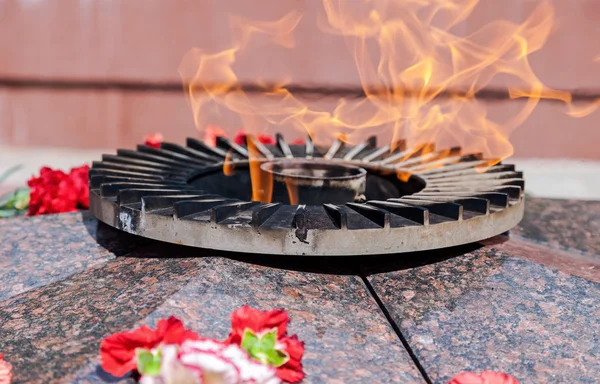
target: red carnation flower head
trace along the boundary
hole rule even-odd
[[[244,145],[245,143],[245,139],[246,133],[242,130],[241,130],[237,132],[233,139],[234,143],[240,145]]]
[[[30,189],[30,199],[28,213],[29,216],[45,214],[60,213],[76,211],[79,208],[89,208],[89,191],[88,176],[89,168],[86,164],[85,166],[74,168],[67,174],[60,170],[54,170],[48,167],[41,168],[39,177],[33,177],[27,182]]]
[[[304,343],[298,339],[296,335],[292,335],[292,336],[280,338],[277,342],[277,348],[283,351],[287,354],[288,358],[287,362],[277,368],[277,375],[283,380],[292,383],[296,383],[301,381],[304,379],[305,375],[301,361],[304,353]]]
[[[276,309],[268,311],[263,311],[252,308],[248,306],[243,306],[232,313],[231,318],[232,331],[227,339],[229,343],[241,344],[242,337],[246,328],[250,329],[253,333],[257,334],[277,328],[277,337],[281,337],[286,334],[289,321],[289,317],[286,311],[280,309]]]
[[[266,145],[275,145],[276,143],[275,139],[272,136],[261,134],[257,136],[257,139],[262,143]]]
[[[144,141],[144,145],[149,146],[155,148],[160,148],[161,143],[164,141],[164,136],[160,133],[154,133],[152,134],[146,135]]]
[[[274,138],[271,136],[263,134],[258,134],[260,135],[256,135],[256,139],[261,143],[267,145],[275,145],[276,142]],[[248,134],[245,131],[241,130],[235,135],[234,139],[234,143],[240,145],[245,145],[245,138]]]
[[[101,344],[100,353],[100,357],[102,361],[102,368],[107,372],[114,376],[120,377],[131,371],[136,369],[136,350],[151,350],[163,344],[171,344],[180,345],[186,340],[195,340],[199,339],[198,335],[194,332],[185,329],[183,323],[178,319],[173,316],[168,319],[163,319],[159,321],[155,330],[144,325],[132,331],[116,333],[104,339]]]
[[[28,212],[29,216],[44,214],[58,213],[75,211],[77,208],[78,194],[78,190],[70,176],[59,170],[53,170],[47,167],[43,167],[40,171],[40,176],[31,178],[28,182],[30,189],[30,202]]]
[[[304,343],[295,336],[287,336],[287,326],[289,322],[289,315],[283,310],[262,311],[245,306],[233,312],[231,318],[232,330],[225,343],[238,345],[248,352],[252,358],[277,369],[277,374],[282,380],[292,383],[300,382],[305,376],[301,362],[304,351]]]
[[[217,146],[216,145],[216,141],[217,137],[227,137],[227,134],[225,130],[220,127],[212,125],[209,125],[205,128],[204,133],[204,138],[203,140],[205,145],[213,147]]]
[[[480,375],[470,372],[463,372],[459,374],[452,378],[448,384],[520,384],[516,379],[509,375],[501,372],[483,371]]]
[[[0,384],[10,384],[12,379],[12,365],[6,361],[4,359],[4,354],[0,353]]]
[[[71,169],[69,176],[73,182],[78,195],[77,200],[78,206],[82,208],[89,209],[89,168],[88,164],[83,166]]]

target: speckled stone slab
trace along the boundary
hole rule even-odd
[[[600,257],[600,201],[592,201],[566,200],[533,198],[527,197],[526,202],[525,215],[523,220],[511,233],[519,235],[531,240],[542,243],[555,248],[588,253]]]
[[[558,270],[564,273],[580,277],[600,284],[600,258],[586,253],[564,251],[559,249],[549,249],[547,245],[541,244],[516,236],[511,236],[510,242],[506,236],[497,236],[482,243],[493,247],[507,254],[514,255]]]
[[[69,376],[76,372],[82,364],[86,364],[97,355],[100,341],[104,335],[131,327],[153,311],[172,294],[188,281],[195,268],[194,260],[117,258],[98,267],[74,274],[66,278],[20,294],[0,303],[0,323],[1,347],[8,361],[13,364],[15,382],[74,382]]]
[[[124,233],[98,222],[89,211],[73,213],[32,217],[23,217],[0,220],[0,292],[0,301],[33,288],[56,281],[76,273],[101,264],[119,255],[128,253],[141,244],[149,242],[145,239]]]
[[[477,244],[409,255],[328,258],[282,257],[221,253],[158,243],[128,235],[97,222],[87,212],[0,221],[0,350],[15,367],[15,383],[100,382],[108,378],[97,370],[99,342],[106,335],[145,324],[153,325],[161,318],[174,314],[205,336],[223,338],[228,333],[230,312],[245,303],[263,309],[283,307],[289,310],[292,320],[289,330],[306,342],[305,365],[308,383],[390,382],[413,383],[425,381],[377,304],[378,299],[399,328],[432,383],[444,383],[460,370],[501,370],[512,374],[524,383],[596,383],[600,366],[598,335],[600,331],[600,248],[599,229],[600,203],[536,199],[529,198],[523,223],[510,234]]]
[[[600,284],[562,272],[554,268],[528,260],[522,255],[506,252],[511,248],[488,246],[460,256],[409,269],[373,274],[368,279],[404,335],[433,383],[444,383],[460,371],[497,370],[510,373],[523,383],[597,383],[600,369]],[[515,253],[519,247],[512,247]]]
[[[2,337],[2,350],[14,367],[16,382],[101,382],[97,371],[99,343],[108,334],[146,324],[155,324],[158,319],[172,315],[180,317],[186,325],[209,337],[224,338],[228,335],[230,313],[241,305],[247,304],[264,309],[282,307],[288,310],[292,319],[289,330],[307,343],[304,361],[308,383],[390,382],[423,383],[422,377],[361,279],[357,276],[320,274],[285,270],[217,257],[199,257],[198,250],[170,245],[153,245],[136,249],[125,257],[118,257],[92,269],[73,274],[66,278],[22,293],[0,303],[0,333]]]

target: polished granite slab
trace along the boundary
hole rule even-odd
[[[16,272],[3,275],[3,284],[10,286],[15,282],[35,280],[35,284],[19,292],[8,292],[9,297],[0,302],[0,318],[1,350],[14,367],[15,382],[102,382],[97,370],[99,343],[106,335],[143,324],[154,324],[158,319],[172,315],[180,317],[187,326],[208,337],[225,338],[228,334],[230,312],[245,304],[264,309],[283,307],[289,311],[292,321],[289,330],[307,343],[304,363],[308,382],[371,382],[381,380],[385,382],[423,383],[423,378],[359,275],[316,273],[273,268],[222,257],[215,257],[205,251],[173,245],[153,243],[139,246],[116,259],[111,252],[94,253],[95,234],[99,231],[120,236],[117,231],[96,222],[96,233],[77,221],[77,214],[37,217],[34,222],[40,234],[16,238],[12,245],[32,251],[23,255],[13,248],[0,254],[3,259],[32,258],[31,262]],[[36,250],[44,255],[54,252],[63,260],[73,255],[73,263],[82,265],[58,277],[40,273],[36,266],[49,264],[36,259]],[[19,226],[29,226],[34,219],[22,218],[12,221],[13,237]],[[122,249],[119,244],[112,244],[114,249]],[[61,245],[49,249],[49,243]],[[48,241],[55,236],[56,242]]]
[[[145,239],[116,231],[106,226],[98,226],[98,221],[87,211],[82,213],[72,213],[31,217],[23,217],[0,220],[0,300],[4,299],[36,287],[41,286],[95,266],[136,249],[140,245],[149,242]]]
[[[600,201],[587,201],[533,198],[527,197],[526,202],[525,216],[519,225],[514,229],[512,233],[554,248],[600,256]]]
[[[100,382],[107,377],[97,370],[99,341],[107,334],[143,324],[153,324],[160,318],[174,314],[203,335],[222,338],[227,334],[230,312],[244,303],[265,309],[281,306],[291,311],[290,330],[306,342],[305,366],[308,382],[403,382],[444,383],[460,370],[501,370],[514,375],[523,383],[596,383],[600,356],[597,336],[600,332],[600,237],[593,234],[599,207],[588,202],[528,199],[525,220],[508,236],[500,236],[478,244],[406,255],[330,258],[253,256],[209,251],[158,243],[123,234],[92,219],[87,212],[0,221],[0,279],[0,350],[15,367],[15,382]]]
[[[600,203],[596,202],[529,198],[526,202],[525,218],[509,235],[499,236],[476,245],[420,254],[421,263],[408,265],[392,258],[382,258],[377,265],[367,264],[362,267],[375,294],[381,301],[433,383],[444,383],[459,370],[498,370],[510,373],[523,383],[596,383],[600,367],[600,350],[597,343],[600,329]]]
[[[527,259],[518,253],[515,246],[508,252],[491,245],[436,263],[414,268],[373,274],[367,278],[406,339],[432,382],[445,383],[458,371],[496,370],[509,373],[523,383],[596,383],[600,369],[600,284]]]

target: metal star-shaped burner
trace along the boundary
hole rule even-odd
[[[248,135],[246,139],[261,155],[260,168],[263,175],[268,175],[270,203],[253,202],[248,148],[219,137],[215,148],[194,139],[188,139],[186,147],[163,142],[160,149],[140,145],[136,150],[118,150],[116,155],[104,155],[101,162],[94,162],[90,172],[90,207],[96,217],[107,224],[127,232],[149,238],[190,246],[238,252],[285,255],[355,255],[400,253],[442,248],[479,241],[507,231],[521,220],[524,210],[524,183],[522,172],[516,172],[513,165],[499,164],[485,168],[491,162],[479,154],[461,154],[460,147],[436,151],[432,144],[407,149],[404,140],[378,148],[374,137],[352,148],[338,139],[328,148],[315,147],[310,139],[303,145],[290,145],[278,134],[275,145],[264,145]]]

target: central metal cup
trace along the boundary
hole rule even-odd
[[[321,162],[317,160],[283,160],[272,162],[266,162],[261,165],[261,170],[272,175],[273,179],[273,190],[272,201],[294,205],[299,204],[316,205],[326,203],[341,204],[358,200],[365,191],[367,171],[362,168],[351,166]]]

